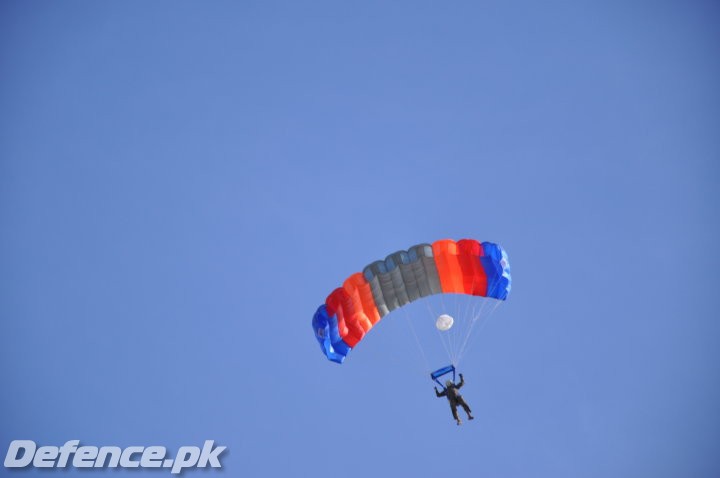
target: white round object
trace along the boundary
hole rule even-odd
[[[447,331],[453,326],[454,320],[451,316],[446,314],[441,314],[438,318],[436,322],[436,328],[442,331]]]

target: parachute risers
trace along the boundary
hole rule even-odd
[[[456,370],[454,365],[449,365],[439,369],[435,371],[430,374],[431,378],[436,382],[444,389],[446,388],[438,379],[443,376],[447,374],[452,373],[453,377],[452,380],[454,384],[456,377]]]
[[[342,364],[346,356],[380,319],[395,309],[426,296],[443,293],[455,293],[488,297],[505,301],[511,289],[511,278],[508,256],[498,244],[467,239],[456,241],[445,239],[429,244],[420,244],[403,251],[398,251],[365,267],[362,273],[355,273],[346,280],[341,287],[334,290],[317,310],[312,321],[313,330],[323,352],[329,360]]]

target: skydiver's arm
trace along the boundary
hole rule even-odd
[[[434,387],[435,392],[437,397],[441,397],[446,395],[446,391],[444,390],[441,392],[438,391],[437,387]]]
[[[464,379],[463,374],[459,374],[460,379],[460,383],[456,385],[456,388],[461,388],[464,384]]]

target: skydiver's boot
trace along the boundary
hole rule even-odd
[[[457,424],[458,426],[462,424],[462,422],[460,418],[457,418]]]
[[[471,410],[467,403],[462,399],[460,400],[460,404],[463,408],[468,417],[469,420],[473,420],[474,418],[472,415]]]

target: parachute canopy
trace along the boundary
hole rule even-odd
[[[464,294],[506,300],[511,288],[510,266],[506,252],[497,244],[467,239],[456,241],[445,239],[429,244],[421,244],[394,253],[365,267],[363,271],[352,275],[338,288],[334,290],[317,310],[312,320],[312,327],[323,352],[329,360],[342,364],[349,351],[359,343],[367,333],[380,319],[394,310],[418,299],[435,294]]]

